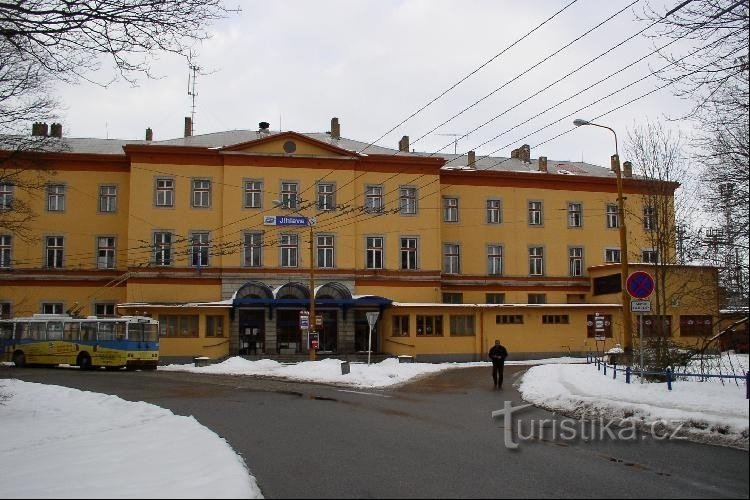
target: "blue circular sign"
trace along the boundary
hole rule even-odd
[[[626,281],[626,287],[628,292],[633,298],[640,299],[644,299],[651,295],[654,289],[654,281],[651,275],[642,271],[638,271],[629,275]]]

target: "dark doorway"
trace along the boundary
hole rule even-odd
[[[276,315],[277,345],[277,351],[281,354],[291,354],[303,352],[307,349],[301,343],[301,338],[299,314],[299,310],[277,310]]]
[[[337,310],[323,310],[316,312],[316,315],[320,315],[323,319],[323,323],[322,327],[318,327],[320,342],[320,347],[319,351],[333,352],[337,352],[338,323],[337,320]]]
[[[366,311],[355,311],[355,351],[360,352],[366,352],[368,349],[369,325],[366,315]],[[377,323],[372,333],[371,346],[372,352],[378,352],[378,326]]]
[[[264,352],[265,344],[265,322],[264,318],[265,310],[257,310],[241,309],[239,312],[239,355],[261,354]]]

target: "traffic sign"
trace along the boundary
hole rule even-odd
[[[638,271],[629,275],[626,281],[626,288],[628,292],[633,298],[640,299],[644,299],[651,295],[654,289],[654,281],[651,275],[642,271]]]
[[[267,215],[263,217],[263,225],[280,226],[303,226],[314,225],[316,221],[314,218],[309,218],[302,216],[281,216]]]

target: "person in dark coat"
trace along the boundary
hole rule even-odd
[[[508,355],[508,351],[500,342],[500,340],[495,340],[495,345],[490,350],[488,355],[493,365],[493,369],[492,374],[495,388],[502,389],[503,379],[504,362]]]

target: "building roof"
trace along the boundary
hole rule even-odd
[[[131,144],[161,146],[198,147],[217,149],[245,143],[283,133],[279,131],[260,132],[256,130],[231,130],[158,141],[64,137],[60,139],[39,138],[40,143],[44,140],[48,145],[58,140],[59,152],[81,154],[125,155],[123,147]],[[445,173],[453,171],[459,172],[482,171],[541,173],[538,159],[532,159],[528,162],[515,158],[477,155],[473,168],[468,167],[469,159],[467,154],[430,153],[413,151],[409,152],[401,151],[343,137],[334,139],[329,132],[309,132],[300,134],[315,140],[346,150],[365,155],[377,155],[442,158],[447,162],[442,169]],[[610,169],[583,162],[575,162],[547,159],[547,173],[562,175],[574,175],[615,178],[615,174]],[[0,138],[0,148],[9,142],[7,138]]]

